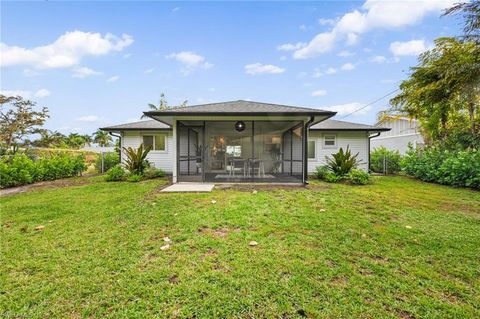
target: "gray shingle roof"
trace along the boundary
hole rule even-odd
[[[376,131],[385,131],[390,130],[389,128],[379,127],[368,125],[356,123],[347,122],[335,120],[328,119],[312,126],[311,126],[310,130],[353,130]],[[146,121],[141,121],[130,123],[101,128],[102,130],[109,131],[138,130],[169,130],[170,126],[158,121],[154,120],[148,120]]]
[[[123,124],[107,127],[101,128],[101,130],[108,131],[112,131],[135,130],[169,130],[170,126],[167,125],[156,120],[147,120],[145,121],[141,121]]]
[[[373,126],[357,123],[348,122],[330,119],[321,122],[310,127],[311,130],[346,130],[377,131],[386,131],[390,130],[389,128]]]
[[[150,116],[155,115],[159,115],[200,114],[212,114],[235,115],[240,113],[245,114],[295,114],[328,115],[333,116],[335,112],[328,111],[311,108],[284,105],[249,101],[240,100],[234,101],[196,105],[165,110],[145,112],[143,113]]]

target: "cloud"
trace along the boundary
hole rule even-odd
[[[150,68],[145,70],[144,69],[144,74],[148,74],[153,72],[155,69],[156,68]]]
[[[334,48],[337,43],[342,41],[347,45],[352,45],[358,42],[359,35],[360,35],[375,29],[395,29],[416,24],[428,14],[433,13],[437,13],[453,4],[457,0],[444,0],[436,1],[426,0],[411,2],[413,1],[389,1],[367,0],[359,10],[355,10],[345,14],[337,20],[330,31],[320,33],[315,36],[306,46],[296,50],[292,56],[296,59],[304,59],[311,58],[330,51]]]
[[[190,51],[183,51],[176,53],[172,53],[166,56],[167,59],[173,59],[177,61],[182,64],[181,73],[187,74],[197,69],[210,69],[214,65],[206,61],[205,57],[202,56]]]
[[[85,115],[87,116],[83,116],[76,118],[76,121],[85,122],[95,122],[99,121],[99,117],[94,115]]]
[[[0,94],[4,95],[5,96],[20,96],[27,99],[31,97],[31,93],[30,91],[20,90],[0,90]]]
[[[49,90],[45,89],[39,89],[39,90],[35,92],[34,97],[40,98],[47,97],[51,95],[51,92]]]
[[[101,75],[103,73],[94,70],[87,67],[76,67],[78,68],[74,68],[73,72],[72,77],[77,78],[85,78],[91,76],[97,75]]]
[[[365,104],[357,102],[351,102],[353,103],[349,103],[331,106],[321,108],[325,110],[337,112],[337,116],[341,116],[349,114],[363,107]],[[353,114],[352,115],[356,116],[363,115],[367,114],[370,110],[372,108],[369,106]]]
[[[370,57],[369,60],[370,62],[375,63],[382,64],[386,62],[387,60],[384,56],[378,55],[376,56]]]
[[[288,43],[277,46],[277,50],[284,51],[292,51],[297,50],[306,46],[307,44],[303,42],[299,42],[294,44]]]
[[[119,78],[119,76],[113,76],[109,78],[108,77],[107,82],[114,82],[118,80]]]
[[[134,42],[133,37],[124,33],[121,38],[109,33],[103,36],[99,33],[76,31],[72,32],[67,32],[61,36],[53,43],[29,49],[16,46],[10,46],[4,43],[0,43],[0,66],[4,67],[21,65],[33,67],[38,69],[61,68],[65,68],[74,66],[80,63],[81,59],[88,56],[102,56],[114,51],[120,51]]]
[[[176,7],[172,9],[171,12],[174,13],[180,10],[182,8],[178,7]]]
[[[29,77],[33,77],[39,75],[40,73],[34,70],[30,69],[26,68],[28,69],[24,69],[23,72],[24,76]]]
[[[353,56],[356,54],[347,50],[344,50],[340,52],[337,55],[337,56],[342,57],[348,57]]]
[[[216,90],[216,88],[215,87],[211,87],[207,90],[210,92],[215,92]]]
[[[336,20],[334,19],[329,19],[321,18],[319,19],[318,20],[318,24],[322,26],[331,26],[335,25]]]
[[[311,94],[311,96],[316,97],[325,96],[327,93],[327,91],[325,90],[320,89],[320,90],[313,91]]]
[[[337,73],[337,70],[335,68],[331,67],[329,68],[324,72],[327,74],[331,75]]]
[[[128,59],[130,57],[131,57],[132,54],[131,53],[127,53],[123,55],[123,58]]]
[[[315,68],[313,73],[312,77],[317,78],[321,77],[322,75],[323,77],[323,73],[319,68]]]
[[[350,71],[355,69],[355,65],[354,65],[351,63],[347,63],[341,66],[341,70],[346,71]]]
[[[268,64],[255,63],[253,64],[245,65],[245,71],[246,73],[251,75],[264,74],[279,74],[285,72],[285,69],[274,65]]]
[[[390,44],[390,51],[396,56],[416,56],[428,50],[428,48],[424,40],[413,40],[404,42],[397,41]]]

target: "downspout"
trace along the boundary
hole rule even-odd
[[[304,175],[303,180],[304,184],[308,184],[308,133],[309,127],[314,120],[314,116],[310,116],[310,119],[305,123],[304,132]]]
[[[109,135],[114,136],[112,137],[117,137],[119,140],[119,148],[118,153],[119,151],[119,157],[121,163],[121,156],[122,142],[121,135],[115,135],[114,133],[110,132],[109,131]]]
[[[373,138],[378,137],[381,133],[382,132],[377,132],[377,133],[373,135],[369,135],[368,138],[368,147],[367,152],[368,150],[368,167],[367,167],[369,174],[370,172],[370,144],[371,138]]]

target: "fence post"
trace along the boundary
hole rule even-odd
[[[104,172],[104,153],[102,150],[101,155],[101,170],[103,174]]]

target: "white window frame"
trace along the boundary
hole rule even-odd
[[[337,134],[324,134],[323,137],[323,148],[326,149],[334,149],[338,148]],[[327,137],[334,137],[334,145],[326,145]]]
[[[157,135],[163,135],[165,140],[165,149],[163,150],[157,150],[153,148],[152,147],[151,152],[166,153],[168,152],[168,133],[159,132],[159,133],[146,134],[142,134],[142,139],[141,143],[143,144],[143,138],[146,136],[152,136],[153,138],[153,147],[155,147],[156,143],[156,139]]]
[[[308,151],[307,154],[307,160],[312,161],[316,161],[317,159],[317,140],[315,139],[308,139],[308,143],[313,142],[314,142],[315,147],[314,152],[315,150],[314,154],[315,153],[313,158],[309,158],[308,155]]]

